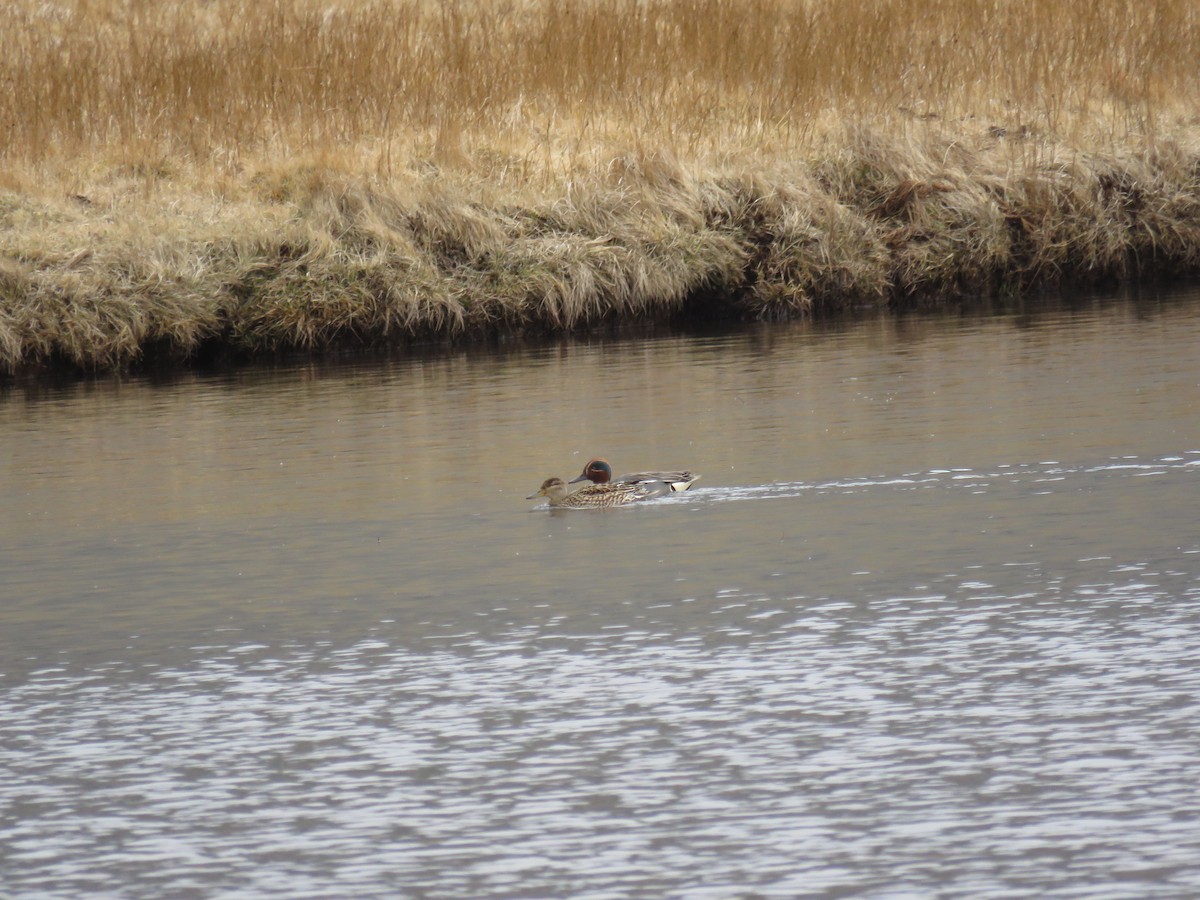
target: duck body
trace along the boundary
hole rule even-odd
[[[552,477],[543,482],[538,491],[531,495],[526,499],[548,498],[550,507],[579,509],[584,508],[606,508],[626,505],[646,499],[655,495],[637,484],[596,484],[587,486],[573,493],[568,492],[567,483],[560,478]]]
[[[632,473],[614,477],[611,465],[604,458],[594,458],[587,463],[579,476],[571,480],[572,484],[587,480],[598,486],[605,485],[636,485],[648,491],[648,496],[661,496],[688,490],[701,476],[689,471],[661,471]]]

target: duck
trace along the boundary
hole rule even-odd
[[[590,481],[597,485],[636,485],[643,488],[649,492],[648,496],[656,497],[688,490],[701,476],[686,470],[682,471],[640,472],[613,477],[613,470],[609,462],[602,458],[593,458],[587,462],[579,476],[571,480],[571,484],[586,480]]]
[[[568,492],[567,483],[557,477],[551,477],[544,481],[538,491],[525,499],[548,498],[550,507],[559,508],[603,508],[627,505],[654,496],[648,490],[637,484],[601,484],[589,485],[573,493]]]

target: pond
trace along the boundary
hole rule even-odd
[[[893,315],[693,333],[599,337],[495,349],[67,383],[17,382],[0,387],[0,771],[0,869],[8,896],[401,896],[412,897],[1189,896],[1200,890],[1200,528],[1200,291],[1182,288],[988,313]],[[527,498],[547,476],[573,477],[597,454],[621,470],[692,468],[703,477],[689,492],[616,510],[554,510]]]

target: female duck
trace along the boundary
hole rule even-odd
[[[550,507],[563,508],[603,508],[625,505],[654,496],[639,484],[606,484],[590,485],[570,494],[566,484],[561,478],[553,477],[545,480],[538,491],[531,495],[526,499],[548,498]]]
[[[648,491],[648,496],[659,496],[687,490],[701,477],[689,471],[632,473],[614,478],[611,465],[604,458],[594,458],[586,464],[580,476],[570,480],[572,484],[588,479],[596,485],[636,485]]]

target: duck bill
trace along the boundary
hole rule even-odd
[[[587,480],[589,479],[586,474],[582,474],[571,480],[567,484],[572,484]]]

